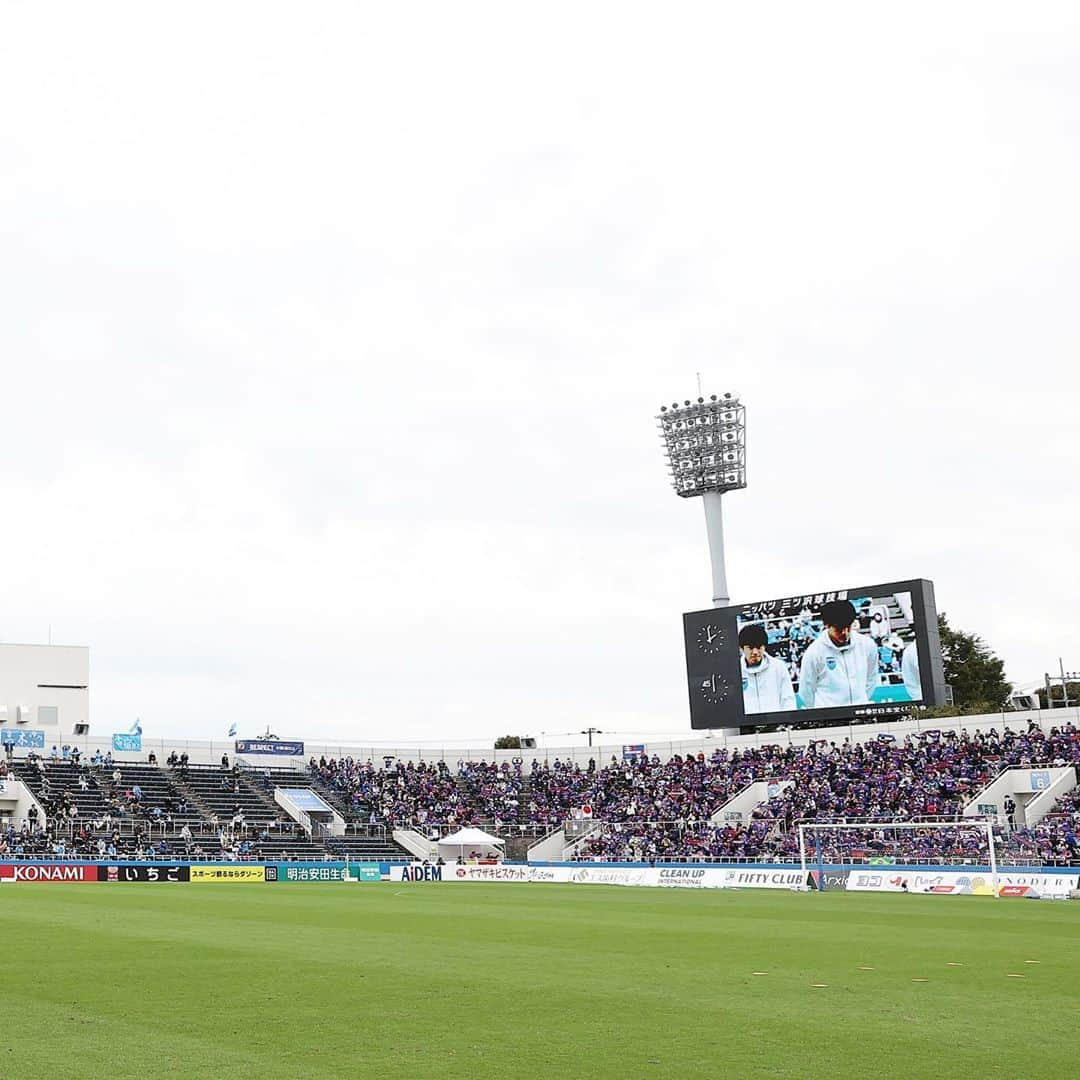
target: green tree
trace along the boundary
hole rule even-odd
[[[505,735],[496,739],[494,749],[522,749],[520,736]]]
[[[979,636],[952,629],[947,622],[946,614],[938,615],[938,626],[944,664],[945,682],[952,687],[954,705],[964,712],[995,711],[1004,705],[1012,689],[1012,684],[1005,678],[1004,664]]]

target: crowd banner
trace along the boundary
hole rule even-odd
[[[276,880],[276,866],[221,864],[209,864],[205,865],[191,865],[190,870],[190,882],[260,883],[269,880]],[[271,870],[275,872],[272,877],[267,873]]]
[[[304,756],[304,741],[294,740],[265,739],[236,740],[234,746],[236,754],[261,754],[291,756]]]
[[[0,741],[4,746],[45,749],[45,730],[33,729],[4,729],[0,734]]]
[[[112,734],[112,750],[119,752],[141,752],[142,746],[142,738],[140,734],[123,733],[123,734]]]

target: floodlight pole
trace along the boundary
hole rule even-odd
[[[726,607],[730,602],[726,573],[722,505],[722,497],[725,492],[746,488],[745,408],[738,397],[729,393],[720,398],[713,394],[707,401],[699,392],[699,398],[661,407],[657,420],[675,492],[682,498],[703,497],[712,574],[714,607]]]
[[[702,495],[704,507],[713,581],[713,607],[726,607],[730,601],[726,576],[722,505],[722,492],[708,491]]]

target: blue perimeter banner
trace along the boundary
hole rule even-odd
[[[0,743],[19,747],[38,748],[45,748],[45,734],[44,730],[24,729],[11,729],[0,732]]]
[[[239,740],[235,742],[235,754],[265,754],[295,756],[302,756],[304,752],[304,741],[255,739],[251,740]]]

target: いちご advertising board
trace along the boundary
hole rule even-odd
[[[155,864],[132,864],[128,865],[108,864],[97,866],[98,880],[104,882],[113,882],[176,883],[189,881],[189,867],[185,865]]]

